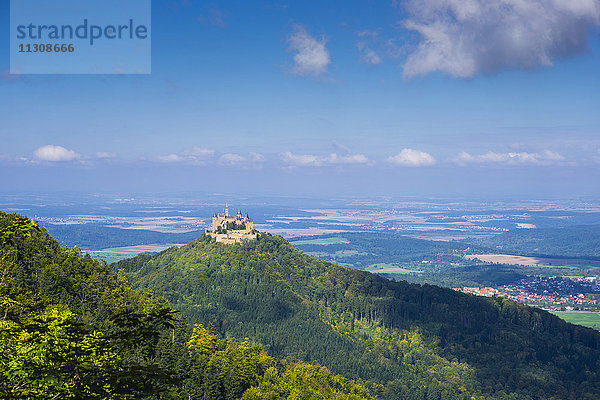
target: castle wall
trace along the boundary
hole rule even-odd
[[[243,232],[238,233],[238,232],[222,234],[218,234],[213,232],[207,232],[210,236],[215,237],[217,243],[232,244],[237,243],[241,243],[248,240],[254,240],[258,238],[258,234],[251,233],[247,233]]]

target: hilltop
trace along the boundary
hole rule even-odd
[[[123,270],[137,289],[151,289],[156,295],[163,296],[192,323],[211,324],[222,336],[240,339],[248,338],[264,347],[270,355],[288,360],[316,363],[327,366],[334,372],[364,382],[381,398],[459,398],[535,399],[558,398],[597,398],[600,394],[598,363],[600,359],[600,334],[590,329],[569,324],[546,312],[501,298],[492,299],[475,297],[433,286],[391,281],[367,272],[343,267],[306,255],[279,236],[261,234],[256,241],[224,246],[206,235],[181,248],[172,248],[153,256],[143,255],[114,264],[113,268]]]

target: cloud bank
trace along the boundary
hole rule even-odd
[[[509,68],[533,68],[551,66],[555,60],[579,54],[587,50],[588,35],[591,29],[600,25],[600,0],[410,0],[405,4],[409,18],[403,22],[404,28],[418,33],[421,38],[415,49],[410,53],[403,66],[403,75],[408,78],[425,75],[437,71],[456,77],[469,78],[481,73],[490,73]]]
[[[254,167],[260,167],[267,160],[262,154],[254,152],[243,155],[235,153],[225,153],[217,155],[215,150],[195,146],[180,153],[175,153],[157,157],[156,160],[163,163],[175,163],[191,165],[207,165],[210,163],[217,163],[222,166],[231,167],[237,166]]]
[[[563,156],[558,153],[547,150],[540,153],[520,152],[498,153],[492,151],[479,155],[472,155],[466,152],[462,152],[453,160],[460,165],[464,165],[476,163],[479,164],[505,164],[509,165],[524,164],[537,164],[546,165],[566,160]]]
[[[289,50],[296,53],[293,58],[294,62],[294,66],[291,73],[302,76],[312,75],[316,77],[324,74],[331,62],[329,51],[326,47],[326,41],[323,37],[320,41],[311,36],[303,26],[296,26],[293,33],[288,38]]]

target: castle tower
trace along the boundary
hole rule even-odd
[[[212,220],[212,228],[214,233],[216,231],[218,226],[219,226],[219,220],[218,216],[216,212],[214,212]]]
[[[229,216],[229,212],[228,205],[226,202],[225,213],[225,217],[228,217]]]

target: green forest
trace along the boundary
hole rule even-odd
[[[110,265],[92,259],[77,248],[63,248],[46,231],[20,215],[0,213],[0,398],[178,399],[490,399],[594,399],[600,397],[600,333],[565,322],[547,312],[501,298],[492,299],[475,297],[434,286],[391,281],[367,272],[336,265],[303,253],[281,237],[263,233],[258,240],[234,245],[219,244],[205,235],[180,248],[171,248],[154,256],[142,255]]]
[[[136,287],[150,289],[168,299],[171,305],[193,322],[211,323],[223,336],[256,339],[272,356],[326,365],[335,372],[363,382],[377,395],[383,398],[467,398],[481,396],[500,398],[592,398],[598,396],[597,367],[600,335],[592,330],[568,324],[546,312],[504,299],[480,298],[429,285],[419,285],[391,281],[363,271],[338,266],[303,253],[278,236],[263,234],[259,240],[226,247],[205,236],[180,249],[172,248],[154,256],[140,256],[114,264],[116,269],[122,269]]]

